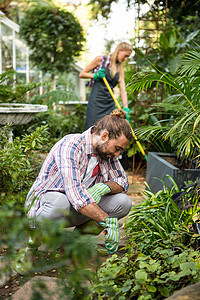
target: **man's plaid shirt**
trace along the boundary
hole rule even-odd
[[[87,170],[88,164],[93,152],[91,137],[91,128],[90,128],[81,134],[75,134],[67,135],[55,144],[49,153],[43,165],[37,178],[27,196],[25,206],[29,209],[28,214],[29,217],[33,217],[40,206],[40,197],[45,193],[49,191],[55,191],[65,193],[68,199],[75,209],[78,210],[91,203],[95,202],[91,195],[87,191],[83,183]],[[95,180],[92,185],[101,182],[114,181],[124,188],[125,193],[128,188],[128,180],[124,170],[116,156],[107,161],[99,160],[99,168],[100,170]]]

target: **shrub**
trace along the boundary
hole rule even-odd
[[[0,102],[13,103],[11,102],[23,103],[27,102],[28,99],[27,92],[32,90],[39,86],[44,85],[46,85],[46,83],[39,83],[19,84],[14,86],[16,87],[13,87],[14,75],[17,73],[13,70],[10,70],[1,74],[0,75],[0,97],[1,101]]]
[[[126,233],[128,237],[126,247],[127,253],[121,258],[114,255],[103,264],[97,273],[97,279],[92,287],[93,299],[118,299],[122,300],[129,299],[141,300],[148,299],[164,299],[176,291],[190,284],[197,283],[200,279],[200,255],[196,248],[199,247],[200,234],[194,231],[193,225],[199,216],[200,209],[197,205],[199,198],[196,185],[189,187],[184,195],[183,203],[183,207],[188,209],[181,210],[177,204],[173,201],[172,195],[179,190],[176,184],[170,176],[168,176],[174,186],[171,190],[167,186],[162,190],[155,194],[149,191],[144,192],[146,200],[138,205],[133,206],[131,211],[124,225]],[[186,207],[189,200],[190,206]]]
[[[64,107],[60,107],[60,109],[54,110],[48,110],[47,112],[38,114],[34,117],[30,123],[22,126],[15,126],[13,132],[15,136],[22,136],[26,132],[32,133],[40,126],[48,125],[48,130],[49,134],[48,141],[44,148],[48,152],[54,144],[65,135],[75,133],[79,133],[83,132],[84,128],[85,118],[86,107],[83,105],[76,105],[74,109],[69,112]]]
[[[31,50],[30,58],[37,67],[45,73],[49,72],[53,74],[61,73],[69,70],[76,57],[79,56],[82,50],[85,39],[83,33],[83,29],[79,22],[72,13],[59,8],[55,6],[46,6],[36,5],[27,10],[22,19],[20,25],[20,35],[27,43]]]
[[[4,203],[4,199],[8,203],[12,203],[14,202],[19,204],[22,200],[25,194],[30,187],[38,172],[41,166],[41,158],[38,156],[37,149],[41,149],[43,144],[47,142],[47,126],[38,127],[34,132],[29,135],[25,134],[21,139],[18,137],[14,139],[13,143],[9,143],[8,138],[9,129],[9,125],[1,128],[0,131],[0,135],[2,138],[0,141],[0,176],[1,194],[0,192],[1,203]],[[16,201],[17,196],[19,201]]]
[[[103,264],[97,273],[98,280],[95,282],[92,288],[93,295],[91,299],[107,299],[112,300],[116,299],[121,300],[129,299],[142,300],[150,299],[155,300],[160,300],[164,299],[176,291],[190,284],[197,283],[200,279],[200,255],[198,251],[186,250],[176,255],[173,250],[168,246],[166,244],[166,248],[158,247],[154,249],[154,253],[146,256],[138,251],[138,253],[133,251],[131,255],[126,254],[121,259],[114,255]]]
[[[47,125],[40,126],[30,134],[25,134],[20,138],[18,137],[14,139],[13,143],[9,143],[8,136],[10,125],[0,128],[0,183],[1,187],[0,198],[0,239],[1,257],[2,266],[0,272],[0,277],[13,273],[12,264],[16,255],[17,249],[21,248],[27,240],[30,232],[30,221],[25,215],[24,205],[25,199],[29,189],[38,173],[42,163],[41,151],[43,150],[43,144],[47,142],[48,136]],[[86,235],[81,235],[76,231],[65,231],[66,224],[66,220],[54,220],[54,222],[47,220],[44,224],[40,224],[40,228],[35,231],[35,235],[41,242],[44,247],[42,251],[37,251],[36,261],[33,270],[27,276],[27,280],[37,272],[46,272],[52,269],[57,269],[57,275],[60,294],[68,299],[87,299],[90,293],[88,284],[94,276],[93,271],[87,268],[88,260],[97,256],[93,244],[93,240]],[[35,291],[38,300],[43,297],[38,293],[37,287]],[[45,291],[45,285],[42,290]]]

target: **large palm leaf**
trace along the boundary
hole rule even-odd
[[[200,109],[194,111],[188,112],[174,124],[174,126],[170,129],[168,131],[165,135],[165,139],[170,138],[171,140],[172,146],[177,148],[177,152],[178,156],[185,155],[188,157],[192,155],[195,148],[200,149],[200,140],[199,129],[200,113]]]
[[[176,78],[175,78],[169,74],[165,74],[160,71],[154,66],[151,64],[155,71],[147,72],[139,72],[135,74],[134,75],[131,80],[128,86],[128,89],[130,93],[134,93],[136,91],[139,93],[144,91],[145,90],[147,91],[156,82],[157,88],[159,85],[159,83],[163,83],[166,90],[167,87],[174,90],[174,95],[178,98],[182,99],[183,98],[186,102],[186,104],[189,104],[194,111],[195,109],[192,102],[192,90],[196,89],[197,88],[199,89],[188,76],[180,76]],[[154,72],[157,71],[158,73]]]
[[[183,63],[181,67],[180,68],[180,74],[182,75],[186,74],[190,77],[196,76],[199,71],[200,67],[200,48],[197,44],[197,49],[186,52],[183,59]]]
[[[164,100],[163,103],[155,104],[163,107],[167,113],[168,110],[172,114],[173,110],[174,121],[172,126],[161,126],[161,128],[156,124],[152,127],[147,126],[137,130],[136,134],[141,138],[150,139],[156,138],[160,134],[165,140],[169,139],[173,148],[176,149],[177,156],[183,156],[192,157],[195,150],[200,149],[200,143],[199,134],[200,128],[199,124],[200,118],[200,106],[199,102],[200,88],[200,47],[195,50],[189,50],[184,56],[180,70],[179,76],[174,77],[169,74],[163,73],[150,63],[153,69],[151,72],[140,72],[134,75],[128,87],[129,91],[133,92],[137,91],[139,93],[146,91],[152,87],[152,85],[156,83],[157,87],[162,83],[164,86],[167,96]]]

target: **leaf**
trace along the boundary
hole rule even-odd
[[[150,292],[155,293],[157,290],[157,288],[153,286],[147,285],[146,286],[147,290]]]
[[[146,272],[142,270],[138,270],[137,272],[136,270],[135,277],[135,278],[139,280],[143,280],[146,281],[148,276],[147,277],[147,273]]]
[[[178,281],[180,279],[181,275],[177,274],[174,274],[174,272],[170,272],[172,273],[169,273],[169,278],[173,281]]]
[[[139,266],[141,269],[147,267],[148,265],[149,264],[144,261],[140,261],[139,264]]]
[[[182,271],[177,274],[179,277],[179,278],[187,276],[190,276],[192,273],[190,269],[186,269]]]
[[[160,292],[162,296],[167,297],[169,296],[169,289],[166,287],[158,287],[158,291]]]
[[[122,289],[121,289],[124,294],[126,292],[129,291],[133,284],[132,280],[128,279],[124,284],[122,287]]]
[[[155,264],[151,265],[148,265],[147,267],[148,271],[149,271],[153,273],[158,269],[159,264]]]
[[[167,273],[165,273],[161,275],[160,278],[164,278],[163,279],[169,276],[169,274]]]
[[[193,234],[192,236],[193,238],[197,238],[200,237],[200,234]]]
[[[187,262],[185,263],[181,263],[180,265],[180,269],[183,270],[188,270],[196,268],[195,267],[195,262]]]
[[[33,139],[32,145],[33,149],[35,147],[36,143],[35,139],[34,141]]]

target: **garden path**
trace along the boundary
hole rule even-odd
[[[44,295],[44,299],[51,300],[55,300],[59,297],[55,295],[56,287],[57,289],[56,276],[56,270],[50,270],[46,273],[40,272],[35,272],[32,278],[27,279],[23,276],[18,275],[15,271],[0,279],[0,300],[8,299],[17,300],[31,300],[32,296],[32,287],[36,282],[38,280],[43,281],[48,289],[49,294]],[[132,176],[132,172],[127,171],[128,176],[130,185],[127,193],[132,201],[132,206],[144,200],[142,193],[145,189],[145,172],[141,171],[138,175]],[[119,228],[120,239],[119,250],[117,253],[118,255],[122,255],[122,250],[120,250],[124,245],[127,238],[124,234],[123,228],[123,224],[125,217],[119,221],[120,230]],[[104,238],[103,234],[100,234],[97,239],[98,244],[104,245]],[[100,262],[103,263],[109,256],[100,257]],[[3,263],[0,258],[0,267],[2,267]],[[97,266],[93,265],[92,267],[96,268]],[[59,295],[59,292],[56,294]]]

